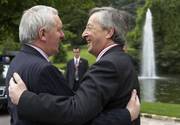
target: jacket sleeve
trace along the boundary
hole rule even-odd
[[[25,91],[20,98],[20,100],[18,106],[18,113],[21,118],[27,119],[35,121],[47,122],[59,124],[68,124],[79,125],[83,124],[96,117],[102,111],[103,107],[107,104],[110,99],[116,92],[120,86],[118,82],[116,80],[117,78],[116,73],[117,75],[115,68],[111,62],[105,61],[94,64],[88,72],[83,79],[83,83],[74,96],[55,96],[48,94],[42,93],[38,95],[28,91]],[[121,119],[123,115],[120,115],[115,117],[119,117],[120,123],[123,123],[123,120],[127,120],[129,123],[129,119]],[[120,114],[125,112],[124,111],[120,111]],[[27,107],[31,107],[32,108],[27,108]]]

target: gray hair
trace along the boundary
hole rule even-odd
[[[112,28],[114,29],[114,33],[112,37],[112,40],[116,43],[122,46],[124,46],[125,41],[125,37],[127,30],[127,13],[124,11],[118,10],[114,8],[110,7],[99,7],[101,8],[96,7],[91,10],[89,14],[90,16],[94,14],[98,14],[97,19],[98,19],[98,23],[102,26],[103,29],[108,29]]]
[[[25,11],[21,19],[19,29],[19,38],[21,43],[24,44],[28,43],[31,44],[37,37],[38,39],[38,30],[43,27],[48,30],[54,26],[55,24],[54,15],[58,15],[58,11],[54,8],[47,6],[41,5],[37,5]]]

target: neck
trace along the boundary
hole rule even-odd
[[[116,44],[112,41],[108,42],[105,46],[104,49],[114,44]]]
[[[101,47],[103,48],[97,53],[95,57],[96,57],[106,48],[114,44],[116,44],[111,40],[107,42],[108,43],[103,46],[105,47]]]
[[[39,43],[38,42],[34,42],[33,44],[32,42],[32,45],[40,49],[49,57],[50,56],[46,51],[45,47]]]

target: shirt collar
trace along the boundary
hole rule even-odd
[[[107,51],[113,47],[119,45],[117,44],[113,44],[109,46],[102,50],[99,54],[96,59],[96,62],[100,60],[100,59]]]
[[[30,46],[38,51],[49,63],[48,55],[41,49],[31,44],[25,44],[29,46]]]
[[[78,63],[80,59],[80,55],[79,58],[74,57],[74,63],[76,59],[77,61],[78,59]]]

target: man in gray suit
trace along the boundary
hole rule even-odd
[[[138,97],[136,95],[136,91],[133,91],[132,98],[131,97],[131,93],[133,89],[136,89],[139,96],[139,86],[136,72],[131,61],[130,57],[125,53],[123,51],[124,41],[125,43],[124,36],[126,31],[125,12],[117,10],[113,8],[109,7],[103,7],[101,8],[94,8],[90,13],[90,17],[87,24],[86,28],[82,34],[83,38],[87,40],[88,46],[88,51],[97,57],[96,63],[92,65],[85,75],[82,80],[83,83],[77,91],[74,96],[55,96],[43,93],[38,95],[34,93],[27,90],[21,78],[16,74],[14,74],[15,80],[17,84],[11,78],[9,89],[9,94],[13,103],[17,104],[18,110],[20,117],[32,120],[37,121],[49,122],[58,124],[82,124],[88,122],[87,124],[98,125],[107,125],[111,124],[118,125],[116,124],[129,125],[134,124],[139,125],[139,119],[136,119],[138,115],[139,101]],[[131,108],[132,105],[136,106],[136,108]],[[31,107],[30,109],[26,107]]]

